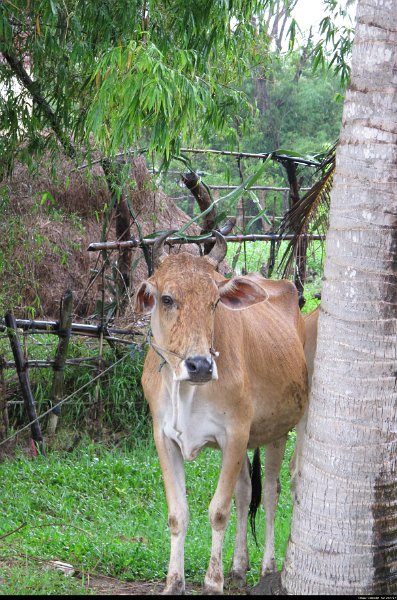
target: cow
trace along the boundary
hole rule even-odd
[[[204,446],[219,448],[223,456],[216,490],[209,506],[209,518],[212,530],[212,549],[204,584],[206,594],[222,594],[224,583],[222,560],[222,546],[234,494],[236,503],[237,527],[230,579],[242,585],[249,567],[247,545],[247,524],[251,492],[250,469],[247,450],[265,446],[264,504],[266,515],[265,549],[261,567],[261,576],[276,571],[274,548],[274,522],[278,496],[278,480],[287,434],[300,420],[305,411],[308,393],[307,372],[304,351],[304,324],[299,309],[296,287],[287,280],[266,280],[257,273],[226,279],[216,270],[226,254],[227,244],[222,235],[215,231],[216,243],[209,255],[195,256],[185,252],[170,256],[163,250],[167,234],[160,236],[153,246],[154,274],[139,286],[135,296],[135,312],[151,315],[151,342],[144,364],[142,383],[153,421],[153,433],[165,487],[170,535],[170,557],[164,595],[183,594],[185,589],[184,566],[184,544],[188,522],[184,461],[193,461]]]

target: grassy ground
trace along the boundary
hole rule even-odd
[[[46,460],[40,457],[33,460],[23,455],[0,464],[0,477],[2,492],[2,510],[0,516],[0,595],[23,595],[34,594],[53,595],[86,594],[85,581],[66,576],[48,567],[47,561],[59,560],[70,564],[81,573],[98,573],[126,580],[165,580],[169,549],[166,505],[159,464],[153,442],[147,441],[136,445],[133,449],[106,449],[98,444],[91,444],[67,454],[52,452]],[[204,450],[196,461],[186,465],[188,500],[191,515],[186,545],[186,577],[189,582],[199,582],[203,580],[210,553],[211,531],[207,515],[208,506],[216,485],[220,463],[220,452]],[[293,447],[295,434],[291,434],[282,471],[282,489],[276,523],[277,563],[281,567],[289,533],[291,510],[288,463]],[[257,518],[258,548],[249,532],[251,560],[250,585],[258,579],[263,547],[264,516],[262,509]],[[224,562],[227,571],[231,563],[235,526],[234,511],[225,541]],[[6,535],[20,527],[14,534]]]

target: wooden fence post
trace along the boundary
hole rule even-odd
[[[91,435],[94,439],[102,433],[103,405],[101,394],[101,386],[99,378],[95,385],[92,404],[90,412],[91,412]],[[99,343],[97,365],[95,372],[96,376],[100,375],[103,369],[103,348],[105,324],[105,286],[104,271],[102,271],[102,277],[100,289],[101,295],[101,323],[99,333]]]
[[[6,438],[8,433],[9,426],[8,417],[7,403],[6,392],[6,388],[4,372],[4,366],[5,362],[3,357],[0,355],[0,440]]]
[[[301,236],[298,243],[296,253],[296,262],[294,278],[294,283],[298,291],[299,297],[299,307],[301,308],[305,305],[304,292],[304,287],[306,276],[307,253],[308,241],[305,236]],[[299,190],[299,182],[297,176],[297,163],[289,161],[285,161],[284,165],[286,169],[290,188],[290,206],[293,207],[300,201]]]
[[[195,172],[190,172],[182,175],[182,181],[194,196],[199,206],[201,212],[210,207],[212,200],[205,186],[201,182],[200,178]],[[215,207],[213,207],[210,212],[206,214],[203,218],[201,233],[207,233],[213,231],[217,212]],[[203,246],[204,248],[204,255],[209,254],[214,245],[214,243],[210,241],[205,241]]]
[[[51,398],[51,404],[54,408],[49,415],[47,430],[50,435],[56,434],[55,433],[60,413],[60,407],[56,405],[62,399],[64,384],[64,371],[71,331],[72,318],[73,295],[71,290],[67,290],[62,298],[60,308],[60,316],[58,334],[59,340],[53,367],[53,378]]]
[[[25,409],[29,420],[31,422],[31,432],[34,448],[38,450],[41,454],[45,456],[45,446],[41,431],[40,425],[37,416],[34,398],[31,390],[29,378],[27,361],[24,359],[17,333],[16,321],[13,314],[10,312],[5,314],[5,324],[7,328],[7,334],[9,338],[10,344],[12,350],[23,397]]]

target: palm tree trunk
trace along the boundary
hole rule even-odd
[[[288,594],[299,595],[396,594],[397,588],[397,236],[397,0],[358,0],[356,37],[353,48],[351,85],[346,96],[341,137],[337,151],[336,174],[331,199],[331,209],[314,378],[294,506],[291,534],[282,575],[282,584]]]

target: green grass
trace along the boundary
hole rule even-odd
[[[86,590],[84,578],[80,580],[76,578],[67,577],[61,572],[55,569],[50,568],[45,565],[34,568],[27,562],[24,564],[9,566],[0,564],[0,595],[6,596],[25,595],[51,595],[55,596],[64,595],[90,595],[90,589]]]
[[[0,537],[24,524],[20,530],[0,540],[0,594],[60,594],[85,593],[83,585],[74,579],[46,571],[45,578],[38,575],[45,568],[36,561],[57,560],[70,563],[81,572],[94,572],[127,580],[164,580],[168,566],[169,544],[166,504],[158,458],[151,438],[147,442],[137,443],[133,449],[129,448],[108,450],[97,444],[92,444],[69,453],[50,453],[47,460],[40,458],[31,460],[22,455],[0,464],[0,477],[2,493],[2,510],[0,516]],[[205,449],[195,462],[186,464],[187,489],[190,512],[190,521],[186,543],[185,572],[188,581],[199,582],[203,580],[210,554],[211,530],[208,520],[208,506],[215,489],[220,467],[220,452]],[[291,513],[288,464],[295,438],[291,433],[281,475],[282,489],[276,523],[276,549],[278,566],[281,568],[289,533]],[[248,581],[251,585],[258,579],[263,549],[264,516],[262,508],[257,518],[258,548],[249,532],[251,568]],[[224,563],[226,572],[231,564],[235,527],[235,515],[233,511],[224,546]],[[80,585],[80,593],[74,590]]]

